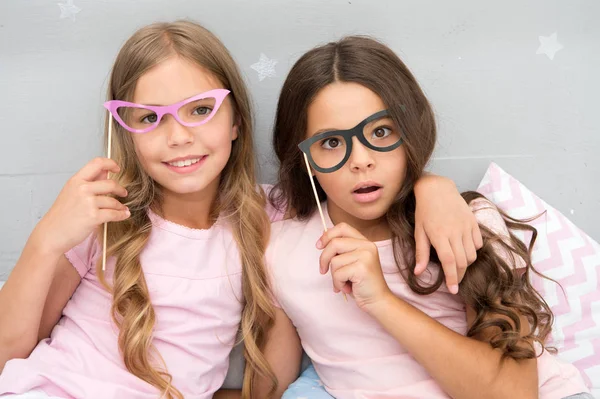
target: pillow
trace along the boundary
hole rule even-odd
[[[579,369],[595,397],[600,397],[600,245],[577,227],[558,211],[550,206],[493,162],[489,167],[477,190],[493,202],[510,216],[519,219],[526,219],[543,214],[529,224],[537,229],[538,235],[532,254],[532,263],[538,271],[560,283],[565,290],[566,296],[557,284],[532,273],[532,284],[540,293],[551,308],[556,318],[548,344],[558,349],[558,358],[575,366]],[[530,238],[519,232],[514,233],[528,244]]]

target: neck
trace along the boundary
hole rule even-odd
[[[367,220],[361,219],[345,211],[334,203],[328,200],[327,205],[328,214],[334,225],[341,223],[346,223],[356,229],[370,241],[374,242],[386,240],[391,238],[391,231],[385,217],[377,218],[379,219]]]
[[[218,177],[202,190],[194,193],[182,194],[176,193],[163,189],[162,201],[159,208],[160,215],[165,219],[177,224],[194,229],[207,229],[211,227],[215,221],[211,214],[216,198],[218,190],[220,178]]]

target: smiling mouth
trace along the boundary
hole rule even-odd
[[[170,162],[165,163],[173,167],[183,167],[190,166],[197,163],[201,161],[204,157],[198,157],[200,158],[195,158]]]

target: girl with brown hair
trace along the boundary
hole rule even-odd
[[[534,228],[510,218],[476,192],[463,194],[479,223],[485,242],[460,283],[459,295],[452,295],[443,283],[444,273],[434,255],[426,273],[415,276],[415,203],[414,188],[432,154],[436,140],[436,125],[431,107],[410,71],[390,48],[370,38],[350,37],[313,49],[301,57],[292,68],[280,93],[274,132],[274,147],[281,164],[277,189],[272,191],[272,201],[296,210],[296,218],[273,223],[266,259],[272,279],[276,309],[274,326],[269,332],[264,354],[278,377],[277,387],[264,378],[258,380],[259,398],[280,397],[288,385],[298,377],[302,348],[307,352],[326,391],[335,398],[561,398],[587,391],[575,367],[560,363],[543,347],[553,321],[551,310],[528,281],[533,269],[530,252],[536,236]],[[534,233],[529,248],[519,241],[507,228],[528,230]],[[323,387],[293,395],[311,398],[322,397]]]

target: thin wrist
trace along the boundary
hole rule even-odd
[[[365,311],[375,319],[379,320],[390,312],[388,311],[393,308],[399,300],[391,291],[388,291],[379,299],[365,306]]]
[[[36,227],[33,231],[26,243],[25,250],[31,251],[32,253],[45,258],[51,259],[58,258],[63,255],[64,251],[62,251],[49,245],[49,241],[43,232]]]
[[[416,195],[424,187],[426,187],[431,184],[433,184],[439,188],[440,186],[445,187],[450,187],[456,189],[456,186],[453,180],[443,176],[435,175],[431,174],[427,174],[419,178],[415,184],[414,189]]]

